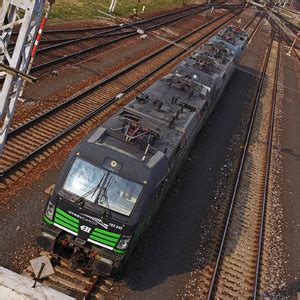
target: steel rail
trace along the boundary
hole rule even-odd
[[[247,30],[253,22],[255,18],[259,15],[259,12],[256,12],[253,17],[249,20],[243,28],[243,30]],[[257,24],[258,26],[263,18],[263,15]],[[252,31],[249,37],[250,37],[249,40],[252,36],[252,34],[256,31]]]
[[[279,26],[275,20],[274,21],[272,17],[269,20],[269,21],[273,28],[274,28],[279,32],[281,32],[281,36],[285,41],[288,46],[290,46],[293,42],[286,32]],[[292,49],[294,53],[298,60],[299,60],[299,56],[295,48],[295,47]]]
[[[119,29],[120,25],[112,25],[110,26],[101,26],[90,28],[79,28],[65,29],[61,29],[45,30],[45,32],[43,33],[50,34],[65,33],[69,32],[73,33],[76,32],[80,32],[93,31],[107,29]],[[150,18],[137,21],[132,24],[136,24],[134,25],[142,24],[145,22],[151,21],[163,17],[173,14],[175,14],[190,10],[198,7],[202,5],[204,4],[199,5],[196,5],[188,7],[171,12],[167,12],[163,14],[157,15],[159,16],[154,16]]]
[[[248,41],[248,43],[256,32],[261,23],[264,18],[264,16],[261,16],[261,18],[254,27],[254,28],[251,32],[249,36]],[[251,23],[248,23],[244,28],[244,30],[248,29],[250,27]],[[254,18],[251,21],[253,22],[256,17],[257,17],[257,13]]]
[[[83,39],[91,39],[101,37],[106,37],[120,35],[133,32],[134,31],[130,30],[123,32],[117,32],[127,28],[137,27],[136,23],[130,23],[128,24],[124,24],[122,27],[120,24],[118,28],[114,30],[110,30],[90,35],[88,35],[84,37],[66,38],[50,40],[41,40],[40,44],[42,44],[61,43],[60,46],[71,44],[71,42],[81,41]],[[218,4],[209,4],[211,5],[204,4],[197,6],[199,7],[198,9],[203,7],[205,6],[209,8],[214,7],[217,9],[225,8],[229,9],[234,7],[237,8],[241,7],[241,4],[233,5],[227,5],[221,4],[224,2],[222,2]],[[58,45],[55,45],[51,46],[39,49],[38,52],[41,52],[46,49],[49,50],[53,47],[54,47]],[[190,16],[194,13],[186,15],[186,16]],[[196,7],[193,8],[196,9]],[[174,21],[176,21],[175,18]],[[63,43],[66,42],[66,44]],[[15,44],[10,44],[13,45]]]
[[[112,35],[117,35],[118,31],[122,31],[124,29],[129,28],[132,26],[138,26],[146,23],[150,23],[159,19],[186,12],[186,11],[198,9],[205,6],[208,6],[208,4],[201,4],[178,10],[156,16],[150,18],[137,21],[132,23],[128,23],[116,25],[99,27],[89,28],[77,28],[67,29],[49,30],[44,31],[44,34],[59,33],[64,33],[68,32],[72,34],[79,32],[83,32],[98,31],[100,30],[101,32],[94,34],[88,35],[92,37],[95,35],[103,36]],[[74,41],[72,40],[80,39],[80,37],[75,37],[71,38],[63,38],[59,39],[49,40],[41,39],[40,44],[65,42]],[[221,5],[225,2],[218,2],[220,3],[209,4],[210,7],[215,6]],[[13,47],[15,44],[13,42],[8,45]],[[241,5],[231,5],[233,7],[236,6],[236,7]],[[16,35],[15,31],[12,35]],[[229,4],[224,7],[230,6]],[[122,35],[122,32],[118,33]],[[101,31],[102,30],[107,30],[105,31]]]
[[[134,24],[126,25],[125,24],[126,28],[130,28],[131,30],[123,32],[116,32],[112,33],[112,31],[103,32],[87,36],[80,37],[72,40],[61,43],[51,46],[50,46],[37,50],[38,53],[42,53],[65,46],[71,45],[78,42],[83,41],[94,39],[101,37],[105,37],[117,35],[136,33],[136,29],[132,29],[132,27],[136,27],[137,25],[133,23]],[[173,19],[165,21],[161,21],[163,22],[156,24],[155,23],[153,27],[151,26],[148,28],[139,28],[145,30],[147,30],[155,28],[181,19],[196,14],[201,11],[202,8],[207,7],[206,5],[202,5],[201,7],[192,12],[187,14],[188,15],[182,15]],[[119,28],[124,30],[124,27]]]
[[[66,31],[73,33],[77,31],[80,32],[85,32],[98,30],[105,29],[109,29],[105,31],[104,31],[94,34],[86,36],[86,38],[96,36],[100,36],[104,35],[113,34],[113,33],[118,34],[118,32],[126,28],[130,28],[130,26],[137,26],[142,24],[149,23],[155,20],[185,12],[190,10],[197,9],[198,9],[204,6],[207,6],[207,4],[203,4],[195,6],[163,14],[153,17],[146,19],[140,20],[132,23],[115,25],[111,26],[101,27],[90,28],[82,29],[84,28],[76,29],[71,29],[52,31],[58,33],[63,33]],[[40,44],[47,43],[61,42],[61,45],[65,44],[62,42],[70,42],[82,39],[79,37],[75,37],[73,38],[60,39],[52,40],[41,40]],[[16,44],[14,43],[10,43],[10,46],[14,46]],[[44,31],[44,34],[48,32],[49,34],[49,31]],[[42,48],[37,51],[37,52],[41,50],[46,48]],[[119,34],[122,34],[121,31]],[[220,4],[223,3],[222,1]]]
[[[89,113],[72,125],[64,130],[54,137],[19,160],[5,170],[0,173],[0,177],[4,177],[19,166],[40,152],[45,149],[68,133],[94,116],[105,110],[108,107],[117,102],[121,98],[117,97],[113,97],[98,107],[93,111]],[[217,26],[204,35],[199,39],[180,51],[175,55],[144,76],[139,79],[123,90],[120,94],[125,95],[139,85],[180,56],[185,53],[204,39],[235,18],[241,11],[240,10],[233,13],[235,14],[224,21],[223,23]],[[73,102],[81,99],[102,86],[104,81],[103,81],[102,81],[87,89],[63,103],[59,105],[36,118],[10,132],[8,135],[8,142],[11,137],[41,120],[47,116]],[[179,43],[184,40],[219,20],[219,19],[223,18],[234,11],[230,11],[219,17],[197,28],[176,40],[175,43]],[[135,64],[128,67],[127,70],[130,70],[154,57],[172,47],[177,47],[173,44],[168,44]],[[127,72],[122,71],[117,74],[111,76],[105,80],[107,82],[111,81],[122,74]]]
[[[251,39],[254,34],[255,34],[258,29],[259,26],[264,18],[264,16],[261,17],[261,18],[257,23],[254,28],[251,32],[249,36],[249,41]]]
[[[120,35],[128,33],[133,31],[128,31],[122,32],[123,29],[129,28],[133,26],[137,26],[138,24],[136,25],[137,21],[132,23],[124,24],[117,25],[117,29],[109,30],[92,34],[84,36],[87,38],[92,37],[90,38],[97,37],[106,37]],[[79,39],[80,41],[81,37],[70,37],[68,38],[62,38],[50,40],[44,39],[41,40],[40,43],[41,44],[61,43],[74,41]],[[198,6],[199,8],[208,4],[202,4]],[[221,7],[226,7],[229,5],[224,5]],[[9,45],[14,45],[14,42]],[[149,20],[149,19],[144,19],[146,20],[144,21]],[[153,21],[151,20],[150,20],[149,23]],[[196,9],[196,7],[193,8]],[[40,51],[40,50],[41,49],[37,50]]]
[[[87,38],[92,38],[113,36],[125,34],[133,31],[130,30],[125,32],[121,32],[121,30],[128,28],[136,27],[137,26],[141,24],[135,24],[138,22],[133,22],[135,23],[130,23],[121,25],[120,23],[116,29],[112,30],[105,31],[85,36]],[[198,10],[203,7],[207,7],[209,8],[214,7],[218,9],[227,8],[227,9],[234,8],[238,8],[242,6],[241,4],[233,5],[222,4],[225,2],[219,2],[221,3],[216,3],[208,5],[209,4],[203,4],[193,8],[194,9],[198,9]],[[80,40],[82,38],[78,37],[74,37],[72,38],[65,38],[49,40],[41,40],[40,44],[45,44],[69,42],[76,40]],[[153,21],[151,20],[150,19],[149,23]],[[147,20],[149,19],[145,19],[145,21]],[[190,15],[185,15],[188,16]],[[44,49],[46,48],[41,48]]]
[[[112,40],[107,41],[95,46],[89,47],[72,53],[52,60],[38,65],[32,68],[32,72],[35,72],[53,65],[56,64],[63,62],[75,57],[94,51],[104,47],[115,43],[129,38],[139,34],[136,30],[130,33],[129,33],[124,36],[119,37]],[[173,21],[168,20],[168,21],[158,24],[154,25],[147,29],[148,31],[163,25],[173,22]],[[180,19],[184,18],[181,15]],[[204,11],[207,8],[203,8]],[[40,51],[42,50],[44,49],[40,49]]]
[[[277,5],[273,3],[266,3],[266,6],[270,8],[275,8],[273,7],[280,9],[280,10],[284,10],[290,12],[294,14],[296,14],[300,15],[300,12],[299,12],[295,10],[288,9],[287,7],[282,7]]]
[[[199,4],[201,5],[196,5],[191,7],[169,13],[162,14],[157,16],[146,19],[141,20],[131,23],[127,23],[123,25],[125,26],[119,26],[122,24],[107,26],[100,27],[96,27],[90,28],[92,27],[84,28],[60,29],[54,30],[47,30],[43,33],[49,34],[56,33],[65,33],[70,32],[71,34],[75,32],[87,32],[92,31],[103,30],[107,29],[108,31],[107,32],[114,32],[109,30],[113,29],[112,30],[116,29],[116,31],[121,29],[123,28],[130,27],[130,25],[139,25],[149,21],[157,20],[155,19],[160,18],[173,14],[177,14],[186,11],[206,6],[209,4]],[[225,1],[220,1],[222,2],[215,3],[211,3],[210,6],[216,7],[217,6],[222,8],[239,7],[243,5],[244,4],[225,4],[224,5]],[[105,33],[106,32],[101,32],[101,33]],[[46,42],[46,40],[43,41]]]
[[[106,26],[90,27],[81,28],[61,29],[52,29],[46,30],[45,29],[44,34],[56,34],[67,33],[82,32],[93,31],[111,29],[117,29],[121,26],[117,25],[108,25],[110,26]],[[146,19],[140,20],[133,23],[135,23],[142,24],[140,23],[146,22],[150,20],[154,20],[161,17],[167,16],[171,12],[168,12],[163,14]],[[194,8],[200,6],[198,5],[194,5],[196,6],[191,6],[186,8],[177,10],[171,13],[175,13],[174,14],[186,11]],[[13,32],[12,35],[15,35],[19,32]]]
[[[267,160],[266,164],[265,173],[264,184],[263,199],[263,203],[261,215],[261,222],[259,238],[256,266],[255,281],[254,285],[253,298],[256,300],[259,281],[260,264],[263,241],[264,229],[264,224],[266,205],[267,199],[268,197],[269,185],[270,169],[272,156],[273,136],[275,119],[276,109],[276,103],[278,87],[279,73],[281,57],[281,35],[279,32],[279,38],[275,70],[273,87],[272,96],[272,107],[270,123],[269,127],[268,140]]]
[[[198,9],[204,6],[208,6],[208,4],[202,4],[200,5],[194,6],[180,10],[175,11],[170,13],[167,13],[150,18],[137,21],[132,23],[128,23],[116,25],[99,27],[87,28],[82,28],[78,29],[78,28],[54,30],[48,30],[44,31],[44,34],[55,33],[63,33],[67,32],[74,33],[79,32],[100,31],[98,36],[110,36],[112,35],[125,34],[121,32],[119,33],[117,32],[126,28],[130,28],[131,26],[135,26],[150,22],[157,19],[162,18],[176,14],[184,12],[189,10]],[[75,40],[79,37],[71,37],[67,38],[60,38],[49,40],[42,38],[39,44],[61,43]],[[210,7],[227,8],[232,8],[236,7],[237,8],[241,6],[241,4],[230,4],[232,5],[225,4],[223,0],[222,2],[209,4]],[[16,44],[12,41],[8,46],[13,46]],[[101,30],[109,29],[105,31],[101,31]],[[15,31],[12,35],[16,35]],[[94,34],[89,35],[93,36]],[[42,36],[45,37],[45,35]]]
[[[136,30],[124,36],[119,37],[115,39],[90,47],[78,51],[52,60],[35,66],[32,68],[32,72],[36,72],[43,69],[59,63],[64,62],[78,56],[97,50],[104,47],[115,43],[136,35],[140,35],[139,34]],[[145,32],[167,24],[173,22],[177,21],[184,18],[189,17],[187,16],[181,16],[177,18],[172,20],[165,21],[159,24],[154,25],[144,30]],[[190,14],[196,14],[202,11],[208,10],[207,9],[211,6],[204,6],[197,12]],[[42,50],[44,49],[39,49]]]
[[[294,24],[288,20],[283,16],[279,13],[277,12],[273,12],[277,17],[281,19],[294,34],[297,35],[297,33],[300,31],[300,27],[295,24]]]
[[[213,292],[215,284],[216,284],[217,274],[220,266],[221,258],[224,248],[225,241],[227,237],[228,230],[232,215],[233,208],[235,203],[236,197],[240,184],[242,173],[250,142],[250,138],[252,134],[253,127],[256,116],[258,106],[261,94],[263,89],[263,85],[265,81],[266,73],[272,47],[272,43],[275,34],[273,30],[272,32],[271,41],[269,45],[262,69],[262,73],[256,93],[255,100],[252,112],[250,121],[248,126],[246,138],[245,138],[243,151],[237,175],[233,192],[230,203],[228,214],[225,225],[221,243],[219,249],[213,275],[210,284],[208,296],[208,299],[213,299]]]
[[[283,24],[281,24],[281,22],[285,22],[287,20],[281,20],[284,18],[282,17],[277,16],[277,14],[273,12],[269,13],[266,9],[262,9],[262,10],[268,18],[268,19],[272,26],[281,31],[283,35],[283,37],[287,44],[290,43],[294,42],[293,41],[291,38],[282,27],[281,25],[290,31],[292,35],[294,35],[296,38],[296,33],[291,30],[291,29],[287,27]],[[274,19],[273,14],[278,19],[280,24],[278,24],[278,20]]]
[[[96,276],[91,285],[88,289],[87,291],[82,298],[82,300],[86,300],[90,299],[90,297],[94,289],[95,288],[100,277],[98,276]]]

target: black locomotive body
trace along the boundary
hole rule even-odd
[[[113,269],[117,269],[134,248],[140,236],[151,220],[173,182],[192,145],[197,134],[213,109],[233,72],[247,39],[240,43],[240,29],[236,37],[239,41],[241,51],[234,51],[221,40],[210,41],[195,51],[175,68],[171,73],[156,82],[110,118],[83,140],[70,154],[61,171],[54,190],[47,205],[44,218],[46,225],[38,239],[39,245],[60,255],[68,257],[73,268],[79,265],[93,271],[98,274],[110,275]]]

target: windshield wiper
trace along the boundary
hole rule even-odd
[[[85,206],[84,205],[84,201],[86,196],[91,195],[89,194],[93,193],[91,197],[93,197],[95,193],[100,187],[102,185],[102,181],[103,183],[105,176],[109,173],[104,173],[101,179],[97,185],[87,192],[81,196],[76,200],[75,199],[74,203],[79,205],[82,201],[82,205],[81,207]]]
[[[97,205],[104,197],[105,202],[105,206],[101,206],[105,208],[105,211],[104,216],[106,213],[109,217],[111,214],[111,212],[109,206],[109,202],[107,194],[107,192],[112,183],[112,176],[110,176],[106,185],[102,186],[102,188],[98,195],[98,196],[95,202],[97,202]]]

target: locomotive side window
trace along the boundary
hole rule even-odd
[[[142,185],[130,180],[124,178],[116,174],[101,168],[97,167],[92,164],[77,157],[72,166],[66,180],[63,188],[64,190],[84,199],[90,202],[95,203],[101,206],[124,215],[129,216],[131,213],[142,191]]]

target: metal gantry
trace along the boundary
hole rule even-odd
[[[0,66],[1,70],[0,75],[0,153],[1,155],[16,106],[19,95],[23,85],[24,80],[32,81],[32,77],[28,75],[28,69],[31,59],[42,18],[43,10],[48,0],[3,0],[0,18]],[[13,31],[17,33],[17,37],[13,51],[8,48],[10,43]]]

